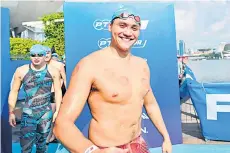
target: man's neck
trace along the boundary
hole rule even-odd
[[[38,71],[42,69],[44,69],[44,68],[46,64],[46,63],[39,65],[34,65],[32,62],[31,67]]]
[[[110,47],[109,45],[109,50],[114,57],[118,59],[126,60],[130,60],[131,54],[129,50],[127,51],[122,51],[118,48],[112,45]]]
[[[55,61],[51,58],[49,62],[49,63],[53,63]]]

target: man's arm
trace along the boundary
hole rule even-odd
[[[65,69],[63,64],[61,64],[60,73],[64,83],[65,87],[67,87],[66,84],[66,74]]]
[[[84,136],[78,128],[74,124],[76,119],[77,119],[81,112],[87,100],[88,96],[90,92],[91,84],[92,84],[94,79],[93,76],[93,69],[90,65],[88,60],[87,59],[83,59],[78,63],[73,72],[71,78],[69,86],[65,95],[63,99],[63,102],[58,114],[56,121],[55,120],[54,133],[55,135],[68,150],[72,153],[83,153],[89,146],[93,145],[93,143],[84,137]]]
[[[58,113],[59,111],[62,99],[62,94],[60,82],[61,77],[60,79],[60,74],[58,70],[59,69],[53,68],[52,71],[53,69],[52,73],[53,71],[53,84],[55,96],[56,112]]]
[[[147,75],[149,87],[149,90],[147,94],[145,95],[144,100],[144,105],[146,109],[148,115],[155,126],[161,134],[163,137],[165,141],[170,141],[170,138],[165,125],[162,117],[160,109],[153,93],[151,89],[150,82],[150,73],[149,68],[147,64],[146,62],[145,67],[147,70]]]
[[[12,87],[10,91],[8,99],[9,111],[11,113],[13,112],[17,101],[18,94],[21,84],[21,78],[20,74],[19,70],[20,72],[19,68],[17,68],[14,75]]]

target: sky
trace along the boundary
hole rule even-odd
[[[186,48],[194,49],[205,48],[218,48],[218,45],[222,42],[226,42],[230,43],[230,0],[173,0],[162,0],[161,2],[174,2],[175,14],[176,31],[177,37],[177,41],[184,40]],[[157,0],[153,0],[151,1],[160,2]],[[127,1],[129,0],[124,0]]]
[[[186,1],[188,2],[178,1],[174,2],[175,4],[175,18],[176,28],[177,40],[184,40],[187,49],[190,48],[194,49],[203,48],[217,48],[221,42],[230,42],[230,0],[226,1],[221,0],[211,1],[199,0],[201,1]]]
[[[194,49],[207,48],[218,48],[218,45],[222,42],[230,43],[230,0],[186,0],[188,1],[182,0],[161,0],[164,2],[173,2],[175,10],[175,17],[176,29],[177,41],[184,40],[186,48]],[[152,1],[158,2],[160,1],[154,0]]]

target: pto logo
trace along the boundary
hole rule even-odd
[[[99,31],[102,30],[108,30],[108,27],[110,23],[110,20],[106,19],[101,19],[103,20],[99,19],[96,19],[93,24],[94,29],[99,30]],[[139,29],[144,30],[147,28],[149,21],[150,20],[141,20],[141,28]]]
[[[98,40],[98,47],[101,48],[101,49],[109,46],[111,42],[111,38],[100,38],[102,39]],[[135,44],[134,43],[133,48],[144,48],[146,46],[147,42],[147,40],[137,40]]]
[[[142,114],[141,116],[143,120],[149,120],[149,118],[147,114],[143,113]],[[142,133],[143,133],[147,134],[148,132],[147,127],[145,126],[143,127],[141,127],[141,129]]]
[[[141,28],[139,29],[144,30],[147,28],[149,21],[150,20],[141,20]]]
[[[98,47],[100,48],[104,48],[110,46],[111,40],[111,38],[105,39],[107,38],[100,38],[102,39],[98,40]]]
[[[218,120],[217,114],[221,112],[230,113],[230,94],[206,94],[206,99],[207,103],[206,101],[207,107],[207,119],[210,120]]]
[[[146,46],[147,40],[137,40],[133,47],[134,48],[144,48]]]
[[[110,21],[106,19],[102,20],[98,19],[94,21],[93,25],[94,29],[99,30],[108,30],[108,28]]]
[[[143,113],[142,114],[141,116],[143,120],[149,120],[149,118],[147,114]]]

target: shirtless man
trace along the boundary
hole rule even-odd
[[[52,56],[51,50],[48,46],[44,46],[46,50],[46,60],[44,60],[48,63],[47,64],[57,68],[59,71],[59,72],[61,75],[60,85],[62,90],[62,95],[63,97],[66,90],[66,75],[65,71],[64,64],[53,59]],[[52,86],[51,93],[51,103],[52,111],[55,112],[56,106],[54,96],[55,98],[55,94],[54,89]],[[53,127],[53,125],[52,123],[50,133],[47,139],[47,143],[49,143],[55,140],[55,137],[52,131]]]
[[[60,104],[62,100],[61,90],[60,83],[60,75],[57,69],[53,67],[47,65],[45,61],[45,57],[46,53],[44,47],[41,45],[35,45],[30,48],[31,64],[27,64],[17,68],[14,77],[12,88],[9,95],[9,122],[12,127],[15,127],[16,125],[14,110],[17,99],[18,94],[21,84],[23,84],[23,88],[26,94],[25,104],[22,109],[22,113],[20,135],[20,144],[22,149],[22,153],[31,153],[34,143],[36,143],[37,153],[46,153],[47,151],[46,140],[50,130],[51,122],[54,122],[60,107]],[[51,96],[51,90],[52,84],[54,85],[56,106],[56,111],[53,115],[50,102]]]
[[[149,68],[145,60],[141,58],[132,55],[130,51],[131,47],[137,40],[140,33],[140,17],[129,8],[120,8],[114,13],[109,29],[112,36],[111,45],[104,49],[94,52],[80,60],[73,71],[68,89],[63,99],[63,103],[55,123],[54,132],[56,136],[71,153],[149,153],[147,145],[141,135],[141,121],[142,107],[144,105],[151,120],[165,139],[162,146],[163,152],[172,153],[172,147],[169,135],[166,128],[159,108],[150,86],[150,73]],[[89,128],[89,139],[85,138],[74,123],[80,114],[87,100],[91,109],[92,117]],[[62,129],[69,129],[64,131]]]
[[[53,59],[52,56],[51,49],[49,47],[45,46],[44,46],[46,49],[46,60],[47,64],[52,65],[52,66],[57,68],[59,71],[61,75],[61,81],[64,82],[64,86],[66,87],[66,79],[65,66],[62,62],[58,62],[58,61]]]

